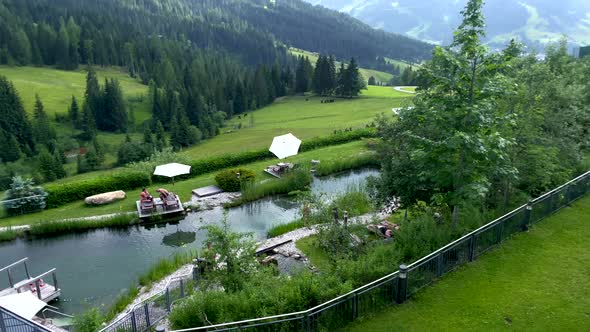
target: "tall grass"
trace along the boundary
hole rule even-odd
[[[0,243],[14,240],[20,236],[24,234],[24,232],[19,230],[14,230],[9,228],[8,230],[0,232]]]
[[[380,165],[376,153],[372,152],[365,152],[353,156],[335,160],[325,163],[320,163],[316,168],[315,174],[318,176],[324,176],[348,170],[371,166],[379,167]]]
[[[288,174],[279,179],[273,179],[263,182],[248,184],[243,187],[241,198],[238,200],[225,205],[226,208],[238,206],[248,202],[251,202],[267,196],[282,194],[286,194],[298,190],[305,190],[310,184],[312,180],[312,177],[308,169],[302,168],[294,170]]]
[[[295,230],[301,228],[305,227],[304,221],[302,219],[298,219],[288,223],[275,225],[270,229],[268,230],[267,234],[269,238],[276,237],[287,233]]]
[[[39,236],[56,235],[70,233],[83,232],[88,230],[108,227],[111,228],[121,228],[130,226],[138,222],[136,215],[132,214],[121,214],[110,217],[97,219],[63,220],[59,221],[43,222],[31,225],[29,232],[33,235]]]

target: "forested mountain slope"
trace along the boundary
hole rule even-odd
[[[563,1],[541,0],[488,0],[483,8],[487,19],[487,38],[484,40],[494,48],[502,48],[510,39],[515,38],[540,51],[549,43],[558,41],[563,35],[567,35],[570,45],[590,45],[590,2],[586,0],[567,0]],[[374,27],[436,43],[447,44],[452,40],[452,31],[460,21],[459,11],[465,6],[466,0],[443,1],[427,0],[416,1],[412,0],[306,0],[313,4],[318,4],[347,13]]]
[[[285,54],[282,44],[333,55],[340,59],[356,57],[363,66],[370,66],[377,56],[409,60],[425,59],[430,55],[430,45],[405,37],[376,30],[347,15],[323,8],[312,6],[299,0],[274,1],[264,0],[105,0],[89,1],[67,0],[2,0],[0,4],[0,62],[8,63],[9,57],[17,63],[56,64],[66,67],[91,60],[100,65],[119,65],[130,66],[138,72],[150,71],[152,62],[158,57],[158,43],[168,48],[167,53],[180,53],[190,46],[227,51],[250,64],[271,63]],[[66,43],[79,42],[79,54],[67,49]]]

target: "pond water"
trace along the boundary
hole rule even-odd
[[[31,274],[36,275],[55,267],[62,295],[58,301],[52,304],[57,306],[66,313],[76,313],[84,310],[91,306],[109,306],[117,296],[133,283],[139,275],[151,267],[158,259],[169,256],[176,252],[193,248],[200,249],[207,234],[201,227],[208,224],[217,224],[223,219],[223,208],[217,208],[212,210],[190,213],[177,223],[148,226],[139,225],[120,230],[104,229],[43,239],[21,239],[0,245],[0,266],[4,266],[25,257],[29,257],[29,267]],[[234,231],[253,233],[255,240],[264,239],[268,230],[274,225],[291,221],[297,217],[299,203],[288,197],[274,197],[260,200],[228,211],[228,221]],[[316,178],[312,184],[312,192],[332,194],[345,191],[352,186],[364,185],[367,176],[378,175],[378,171],[365,169],[322,178]],[[4,274],[0,276],[0,288],[7,288],[7,278]],[[24,272],[15,270],[15,279],[22,279]]]

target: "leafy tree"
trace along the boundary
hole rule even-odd
[[[399,195],[405,204],[411,204],[418,200],[432,201],[453,206],[453,219],[456,224],[459,204],[467,200],[483,199],[490,189],[492,177],[496,174],[514,174],[514,169],[506,164],[508,147],[512,142],[498,131],[498,127],[503,126],[502,119],[495,116],[494,112],[498,100],[510,93],[513,88],[502,77],[498,69],[505,65],[502,60],[488,54],[480,39],[484,34],[484,23],[482,11],[482,0],[469,0],[463,12],[463,21],[456,32],[453,44],[449,48],[436,47],[432,60],[420,70],[420,79],[424,83],[414,101],[414,108],[401,110],[398,121],[382,121],[380,131],[385,138],[381,153],[383,157],[383,173],[380,189],[384,196]]]

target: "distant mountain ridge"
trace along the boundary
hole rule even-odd
[[[567,36],[570,44],[577,46],[590,45],[590,0],[567,0],[559,1],[537,0],[487,0],[483,9],[487,20],[487,43],[494,48],[503,47],[510,39],[515,38],[533,48],[540,50],[549,43],[558,41],[563,35]],[[460,12],[468,0],[451,0],[445,1],[421,0],[307,0],[306,1],[350,14],[375,28],[381,28],[389,32],[399,33],[428,42],[439,44],[448,44],[452,38],[452,32],[460,22]]]

